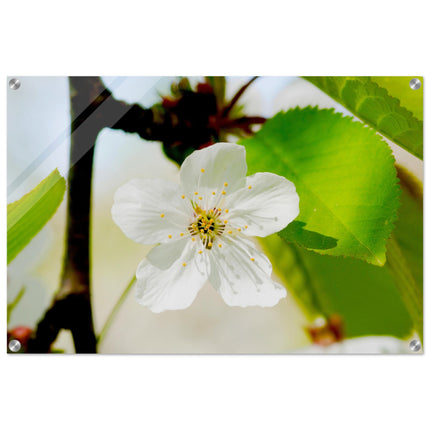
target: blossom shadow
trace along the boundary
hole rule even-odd
[[[299,221],[292,221],[286,228],[282,230],[279,234],[282,238],[289,242],[293,242],[301,246],[311,249],[331,249],[337,246],[338,239],[328,236],[323,235],[319,233],[309,230],[305,230],[306,223]]]

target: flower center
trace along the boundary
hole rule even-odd
[[[217,237],[221,237],[224,232],[225,226],[224,222],[220,218],[221,210],[216,208],[207,211],[200,208],[198,205],[194,204],[194,221],[189,225],[188,230],[192,237],[199,237],[206,249],[211,249]]]

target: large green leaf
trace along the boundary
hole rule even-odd
[[[422,90],[412,90],[409,86],[409,77],[403,77],[403,88],[399,88],[399,78],[388,86],[394,94],[390,94],[387,90],[374,81],[387,85],[389,78],[351,77],[305,77],[311,82],[348,109],[355,115],[373,127],[379,132],[398,144],[419,158],[423,159],[423,133],[422,110]],[[413,109],[417,117],[411,112],[406,108]],[[402,97],[400,101],[392,95]],[[407,92],[409,96],[403,97]]]
[[[7,259],[8,265],[16,256],[44,226],[56,211],[63,198],[65,190],[65,181],[56,168],[50,175],[37,185],[34,189],[17,201],[8,205],[7,210]]]
[[[294,244],[290,244],[276,235],[261,239],[263,247],[273,264],[275,272],[282,278],[287,288],[296,298],[310,319],[322,315],[327,317],[335,313],[341,315],[345,323],[346,336],[351,337],[367,335],[391,335],[403,338],[409,336],[414,328],[422,336],[422,322],[423,254],[423,230],[422,185],[402,168],[398,167],[398,173],[402,190],[398,218],[388,243],[387,264],[383,267],[376,267],[355,259],[334,257],[318,255]]]
[[[288,228],[280,234],[287,239],[324,254],[350,256],[378,265],[385,264],[385,242],[392,230],[399,201],[399,191],[392,153],[387,144],[373,131],[359,122],[330,110],[320,110],[315,107],[282,112],[267,122],[254,137],[240,142],[246,146],[249,172],[268,171],[284,176],[295,184],[300,198],[300,213],[296,221],[304,223],[308,237],[304,238],[303,229],[297,228],[293,231]],[[309,235],[313,232],[317,235],[309,240]],[[313,240],[319,237],[323,242]]]

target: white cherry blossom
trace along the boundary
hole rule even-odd
[[[195,152],[185,159],[180,171],[180,184],[158,179],[134,179],[118,189],[115,195],[112,210],[113,219],[128,238],[145,245],[157,244],[140,264],[136,271],[137,285],[136,299],[139,303],[148,307],[154,312],[188,308],[204,284],[208,279],[229,306],[275,306],[286,294],[285,288],[271,279],[272,266],[267,257],[253,245],[248,237],[257,236],[263,237],[284,229],[299,214],[299,200],[294,184],[283,177],[270,173],[259,173],[246,177],[247,170],[245,148],[237,144],[219,143]]]

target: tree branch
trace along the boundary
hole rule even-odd
[[[96,353],[96,340],[93,326],[90,289],[90,253],[89,249],[90,231],[91,187],[93,165],[94,147],[97,136],[101,129],[100,117],[96,114],[97,110],[107,94],[100,80],[96,78],[70,78],[71,112],[72,119],[71,130],[70,167],[68,178],[69,187],[68,192],[67,224],[66,243],[61,284],[52,304],[39,324],[34,337],[29,342],[28,346],[29,352],[47,352],[62,328],[71,330],[77,353]]]
[[[125,131],[136,132],[148,139],[158,135],[159,129],[153,123],[153,115],[151,109],[144,109],[137,105],[130,105],[116,100],[98,77],[70,77],[71,114],[72,119],[71,128],[70,168],[68,178],[68,196],[66,246],[60,287],[51,305],[38,325],[34,335],[28,342],[28,352],[39,353],[49,351],[61,328],[71,330],[77,353],[96,353],[96,340],[92,316],[90,277],[90,236],[91,188],[95,142],[100,131],[105,127],[115,128],[120,127]]]

